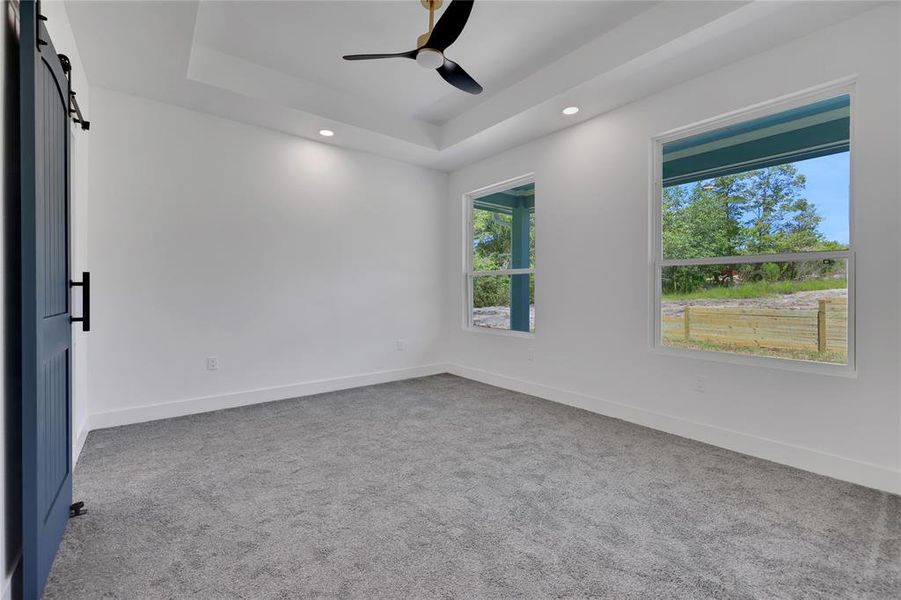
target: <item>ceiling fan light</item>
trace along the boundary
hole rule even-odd
[[[416,62],[422,67],[428,69],[436,69],[444,64],[444,56],[442,52],[429,48],[421,48],[416,55]]]

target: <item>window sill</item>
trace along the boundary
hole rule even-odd
[[[650,350],[655,354],[745,366],[760,367],[764,368],[832,376],[857,379],[857,371],[853,364],[843,364],[821,363],[797,359],[756,356],[710,350],[701,350],[664,346],[658,343],[652,346]]]
[[[464,326],[463,329],[466,332],[515,338],[528,339],[534,339],[534,332],[525,332],[513,330],[496,329],[492,328],[471,326]]]

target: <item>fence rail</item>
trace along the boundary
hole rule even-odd
[[[662,320],[663,338],[671,340],[697,341],[736,346],[745,346],[785,350],[843,351],[847,350],[848,316],[846,299],[819,300],[818,310],[806,309],[783,309],[685,306],[682,317],[664,316]]]

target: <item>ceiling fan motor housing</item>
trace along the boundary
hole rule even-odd
[[[416,62],[422,67],[428,69],[436,69],[444,64],[445,59],[442,52],[429,48],[423,48],[417,51]]]

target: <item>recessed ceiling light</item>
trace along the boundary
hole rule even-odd
[[[573,115],[579,112],[579,107],[575,106],[570,106],[568,107],[567,107],[562,110],[562,114],[567,115]]]
[[[334,131],[327,129],[323,129],[319,131],[319,135],[326,137],[331,137],[335,135]]]

